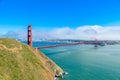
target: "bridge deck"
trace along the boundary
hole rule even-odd
[[[48,46],[43,46],[37,47],[38,49],[51,48],[63,46],[68,46],[81,44],[92,44],[99,45],[95,42],[73,42],[75,43],[64,44],[60,44]]]

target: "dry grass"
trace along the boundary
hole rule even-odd
[[[55,63],[52,63],[51,60],[48,59],[45,55],[41,54],[40,55],[38,51],[37,53],[30,48],[26,45],[19,42],[13,39],[1,38],[0,39],[0,80],[53,80],[53,76],[54,74],[52,69],[48,67],[46,67],[46,65],[48,66],[47,62],[50,61],[50,65],[55,65]],[[57,66],[56,67],[57,69]]]
[[[5,50],[10,52],[17,53],[21,50],[22,50],[22,46],[20,45],[17,47],[9,48],[2,44],[0,44],[0,50]]]

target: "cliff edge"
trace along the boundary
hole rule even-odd
[[[41,52],[40,52],[36,49],[32,49],[28,46],[27,45],[15,40],[16,39],[0,38],[0,80],[54,80],[55,75],[57,77],[61,77],[64,73],[64,71],[57,65],[51,60],[47,57]]]

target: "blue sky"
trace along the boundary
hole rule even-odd
[[[65,27],[68,26],[73,29],[79,27],[77,26],[90,25],[99,25],[103,26],[110,25],[120,25],[120,0],[0,0],[0,29],[2,30],[1,33],[10,30],[16,30],[22,28],[23,28],[29,24],[31,24],[35,27],[34,28],[42,30],[51,30],[55,28]]]

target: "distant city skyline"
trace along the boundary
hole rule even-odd
[[[120,0],[75,0],[31,0],[27,1],[29,0],[0,0],[0,34],[5,34],[11,31],[18,32],[25,32],[26,28],[27,30],[27,25],[32,24],[34,30],[38,30],[42,32],[43,33],[51,34],[52,37],[65,38],[69,38],[78,39],[76,38],[83,39],[89,39],[97,37],[104,40],[106,35],[109,39],[120,39],[119,37],[120,31],[119,26],[120,28]],[[82,28],[80,29],[86,29],[85,32],[81,32],[77,31],[81,26]],[[92,34],[95,32],[96,26],[98,27],[97,34]],[[92,36],[89,38],[86,35]],[[112,35],[114,36],[113,37],[109,36]],[[91,29],[93,30],[88,30]],[[113,34],[115,34],[115,37],[114,35]],[[87,33],[86,31],[87,29]]]

